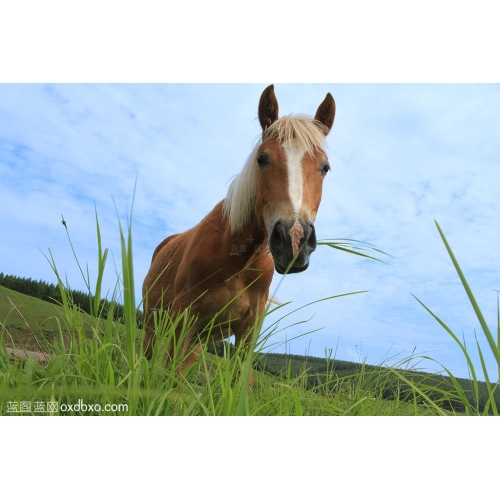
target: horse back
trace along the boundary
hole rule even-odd
[[[174,239],[179,236],[179,234],[175,234],[168,237],[161,242],[157,247],[153,253],[151,264],[152,264],[159,252],[170,242]]]

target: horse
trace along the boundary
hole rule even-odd
[[[316,248],[315,218],[321,201],[323,181],[330,168],[325,150],[326,140],[334,121],[336,106],[332,96],[329,92],[318,108],[314,118],[301,114],[278,117],[278,105],[273,84],[262,92],[258,107],[258,118],[263,132],[241,171],[230,183],[226,198],[218,203],[196,226],[182,233],[172,235],[163,240],[153,253],[151,265],[143,284],[145,331],[143,346],[145,356],[151,361],[155,339],[155,311],[168,310],[170,314],[180,314],[188,308],[195,319],[181,340],[179,326],[167,349],[167,363],[173,359],[175,342],[179,343],[184,369],[193,364],[201,354],[201,342],[215,341],[235,335],[235,343],[248,351],[253,336],[259,334],[255,327],[265,311],[274,270],[279,274],[300,273],[308,268],[310,255]],[[216,315],[219,323],[214,327],[213,319]]]

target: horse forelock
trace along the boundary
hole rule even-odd
[[[298,146],[304,148],[312,157],[315,152],[315,148],[324,149],[326,142],[326,127],[321,123],[303,114],[288,115],[281,118],[276,121],[263,132],[263,141],[271,139],[275,139],[281,144],[286,142],[290,143],[293,138]]]
[[[262,143],[268,140],[274,139],[280,144],[290,143],[293,139],[295,143],[314,157],[316,149],[324,149],[326,141],[325,126],[319,122],[303,114],[285,116],[277,120],[262,133],[262,139],[258,141],[241,172],[231,181],[223,206],[223,217],[229,221],[232,234],[239,231],[250,221],[255,202],[257,180],[259,169],[256,162],[257,151]]]

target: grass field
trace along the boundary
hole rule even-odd
[[[448,371],[450,384],[436,386],[429,377],[416,378],[396,369],[373,370],[361,365],[357,372],[339,376],[333,369],[327,372],[320,384],[310,388],[308,378],[315,375],[305,364],[302,370],[292,371],[291,363],[276,375],[254,369],[259,363],[259,351],[272,333],[264,333],[259,340],[254,336],[253,354],[246,356],[241,352],[228,349],[220,356],[213,356],[204,348],[198,363],[188,371],[180,370],[183,361],[176,354],[174,364],[166,367],[164,362],[167,344],[177,330],[185,334],[191,320],[187,311],[175,318],[163,313],[157,317],[157,340],[151,363],[143,356],[141,344],[142,331],[138,328],[132,255],[132,235],[129,227],[128,234],[121,232],[122,260],[122,288],[116,290],[124,301],[124,317],[121,323],[101,318],[98,311],[93,315],[83,314],[73,303],[71,293],[59,278],[56,263],[52,263],[62,296],[62,305],[51,304],[0,287],[0,410],[2,415],[216,415],[401,415],[498,414],[496,396],[499,380],[490,381],[483,362],[481,367],[474,367],[466,348],[452,331],[438,318],[444,329],[460,345],[471,371],[472,379],[468,390]],[[500,339],[494,339],[485,322],[443,234],[443,239],[480,321],[489,345],[500,367]],[[5,346],[13,346],[45,352],[49,355],[48,361],[10,359]],[[93,292],[98,298],[107,255],[101,248],[99,226],[97,222],[98,268],[100,272]],[[486,390],[479,384],[477,374],[481,368],[486,380]],[[253,369],[254,386],[250,388],[247,381]]]
[[[63,320],[63,311],[60,306],[46,302],[4,287],[0,286],[0,316],[2,323],[10,328],[22,330],[27,330],[28,326],[36,331],[52,334],[58,332],[58,321]]]
[[[5,345],[29,350],[46,352],[51,356],[52,362],[43,363],[33,360],[11,362],[4,358],[1,373],[3,383],[0,393],[3,414],[9,414],[7,402],[30,402],[32,411],[25,414],[36,414],[35,409],[51,401],[57,401],[58,407],[75,406],[80,401],[87,409],[70,410],[69,414],[99,414],[95,406],[116,405],[105,414],[222,415],[240,414],[267,415],[369,415],[373,414],[390,415],[435,414],[432,410],[404,402],[379,400],[371,396],[369,390],[360,387],[356,392],[351,391],[352,379],[336,386],[337,396],[331,391],[324,395],[305,389],[306,374],[275,376],[254,369],[254,388],[247,390],[244,381],[232,382],[245,363],[238,353],[232,356],[219,357],[204,351],[199,364],[184,380],[179,381],[159,362],[151,365],[138,353],[135,361],[142,367],[138,393],[132,398],[135,402],[133,413],[128,406],[130,399],[128,384],[131,373],[124,343],[123,325],[114,325],[115,336],[103,340],[105,322],[98,320],[99,328],[92,328],[92,318],[80,312],[55,305],[0,287],[0,314]],[[74,315],[82,317],[81,327],[72,335],[65,327],[68,323],[67,312],[71,323]]]

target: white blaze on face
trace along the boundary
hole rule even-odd
[[[302,206],[303,192],[303,182],[302,159],[306,151],[306,148],[300,146],[297,141],[293,140],[282,143],[287,156],[288,178],[289,195],[296,218],[298,218]]]

